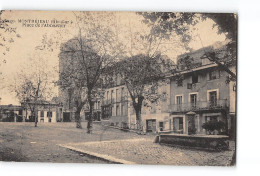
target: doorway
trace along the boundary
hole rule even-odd
[[[63,112],[63,122],[70,122],[71,121],[70,118],[70,112]]]
[[[147,130],[145,131],[150,132],[156,132],[156,120],[154,119],[150,120],[147,120],[146,122]]]
[[[173,119],[173,129],[174,133],[181,134],[183,134],[183,117],[176,117],[174,118]]]
[[[189,135],[194,134],[196,134],[196,130],[197,130],[195,127],[195,115],[188,115],[188,133]]]

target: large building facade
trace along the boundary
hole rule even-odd
[[[107,125],[119,127],[120,128],[135,129],[137,128],[136,115],[134,108],[133,109],[132,101],[129,95],[128,90],[124,83],[120,79],[115,79],[115,82],[109,88],[105,89],[101,107],[102,112],[101,117],[102,122]],[[146,132],[156,132],[164,130],[169,128],[168,119],[169,119],[168,106],[170,102],[169,96],[170,94],[170,84],[165,84],[159,87],[159,94],[163,95],[159,101],[152,103],[144,100],[142,106],[141,115],[143,131]]]
[[[178,56],[179,73],[170,76],[171,81],[170,88],[170,104],[169,109],[171,124],[170,130],[175,133],[188,134],[209,134],[210,131],[205,130],[205,126],[203,129],[203,124],[211,122],[221,122],[224,124],[224,128],[219,131],[215,131],[214,134],[228,134],[234,136],[236,124],[236,81],[228,79],[230,76],[225,69],[214,62],[210,61],[204,54],[207,50],[213,50],[223,56],[219,57],[224,59],[223,54],[225,51],[225,46],[220,45],[217,49],[209,47],[205,48],[186,54]],[[232,59],[220,60],[222,64],[236,75],[236,62],[235,64]],[[187,59],[191,61],[187,64]],[[182,59],[186,59],[184,63]]]
[[[236,117],[236,82],[232,81],[226,82],[229,75],[226,71],[220,68],[217,64],[212,62],[206,58],[202,58],[205,48],[191,53],[185,54],[178,57],[178,70],[173,74],[169,74],[167,77],[171,82],[159,88],[160,93],[165,95],[165,98],[158,103],[151,103],[143,102],[142,111],[142,124],[144,132],[159,132],[163,131],[172,133],[183,134],[198,134],[203,135],[210,133],[202,127],[208,121],[223,122],[225,126],[225,130],[217,131],[213,134],[226,134],[235,135]],[[106,89],[104,97],[102,101],[102,121],[109,125],[115,126],[122,128],[136,129],[136,115],[127,89],[125,85],[119,81],[109,88]],[[185,66],[181,60],[187,56],[193,59],[189,65],[190,67]],[[235,64],[226,65],[232,72],[236,74],[236,66]],[[212,48],[206,48],[207,50]]]
[[[203,134],[207,134],[206,130],[202,128],[202,124],[209,121],[222,121],[226,124],[226,128],[231,129],[231,124],[232,113],[235,113],[235,91],[232,83],[226,83],[226,79],[228,75],[224,70],[219,69],[216,64],[212,63],[213,64],[203,65],[195,69],[184,71],[180,73],[184,76],[182,80],[178,80],[176,76],[172,76],[171,81],[171,103],[169,107],[170,117],[172,121],[172,130],[177,133],[192,134],[190,133]]]

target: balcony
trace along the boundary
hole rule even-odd
[[[189,103],[177,104],[169,105],[169,111],[172,112],[183,112],[194,111],[211,110],[217,110],[226,109],[228,107],[227,100],[225,99],[221,99],[213,102],[207,101],[199,101],[195,103]]]

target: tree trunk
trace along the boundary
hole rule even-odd
[[[141,116],[141,107],[135,108],[138,109],[134,111],[136,111],[136,116],[137,130],[139,131],[143,131],[142,121]]]
[[[89,102],[90,112],[87,124],[87,133],[92,133],[93,120],[93,116],[94,102],[93,103],[90,99]]]
[[[37,116],[33,116],[35,117],[35,127],[37,127],[37,120],[38,122],[37,118],[38,120]]]
[[[82,128],[80,114],[80,110],[77,110],[75,113],[75,114],[76,128],[80,128],[81,129]]]
[[[138,131],[143,131],[143,128],[141,115],[142,103],[144,98],[141,96],[139,98],[138,96],[138,101],[139,102],[135,103],[134,108],[135,108],[136,116],[137,127]]]
[[[35,122],[35,127],[37,127],[38,120],[37,111],[36,109],[33,114],[34,114]],[[36,111],[36,112],[35,113],[35,111]]]

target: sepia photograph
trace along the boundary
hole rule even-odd
[[[238,13],[162,12],[140,11],[61,11],[3,10],[0,13],[0,162],[78,163],[189,166],[235,166],[237,157],[237,83]]]

